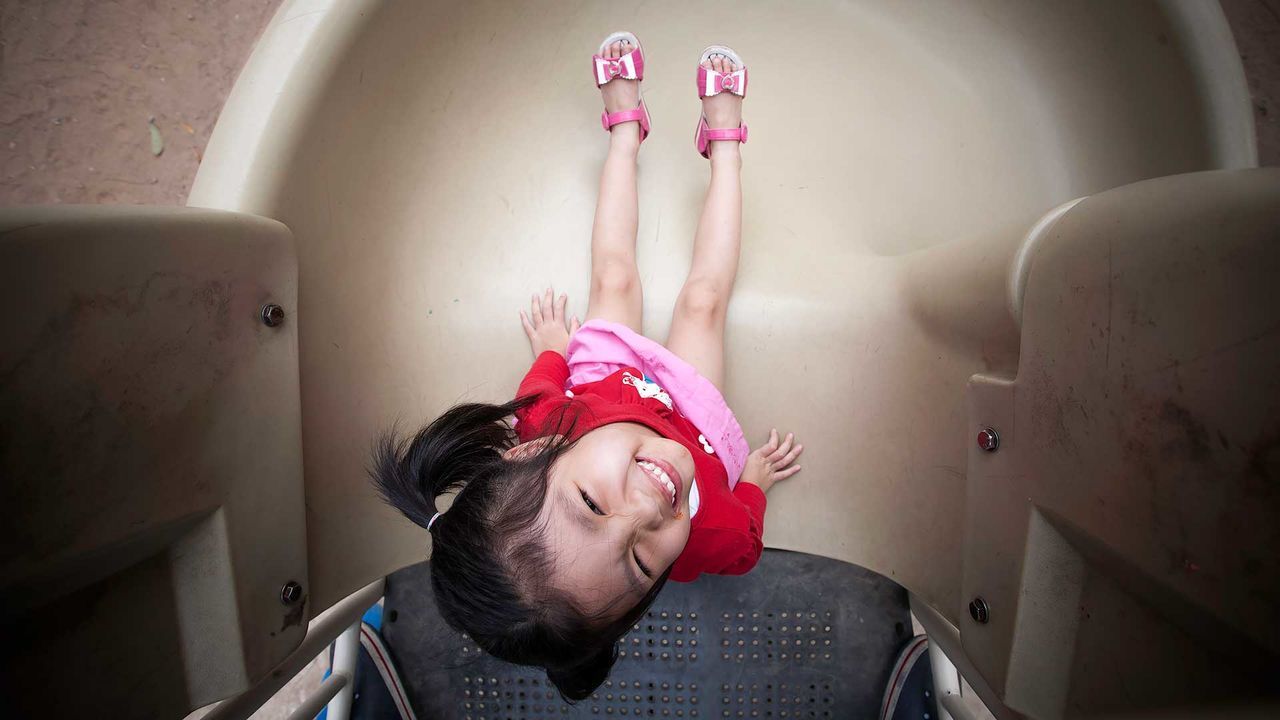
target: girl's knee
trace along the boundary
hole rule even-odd
[[[725,316],[730,295],[730,290],[711,280],[690,278],[685,284],[677,301],[675,312],[684,320],[701,324],[712,325],[720,323]]]
[[[592,273],[592,286],[591,291],[594,297],[613,296],[630,297],[637,293],[640,287],[640,280],[637,269],[634,263],[615,261],[606,261],[597,264]]]

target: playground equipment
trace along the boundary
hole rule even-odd
[[[1270,293],[1280,270],[1280,170],[1257,170],[1249,100],[1233,42],[1217,4],[1197,2],[738,3],[726,8],[664,1],[635,6],[286,0],[259,42],[222,114],[186,208],[21,208],[0,213],[0,287],[6,302],[0,393],[5,429],[0,497],[11,512],[0,570],[7,627],[23,628],[5,670],[21,703],[48,701],[65,714],[119,703],[159,717],[240,695],[218,710],[228,717],[251,707],[357,618],[384,575],[428,556],[427,537],[379,504],[363,470],[373,433],[397,421],[416,424],[460,399],[509,400],[528,353],[513,314],[531,290],[550,283],[584,300],[595,174],[604,146],[584,56],[601,30],[625,25],[645,39],[654,134],[642,151],[640,251],[650,334],[660,338],[685,269],[705,168],[685,137],[697,113],[688,56],[724,37],[753,59],[742,271],[730,314],[727,394],[751,437],[776,424],[806,438],[806,472],[771,494],[766,544],[856,563],[903,584],[931,638],[999,716],[1047,718],[1129,712],[1273,697],[1280,645],[1278,307]],[[71,675],[82,691],[48,698],[46,676]]]

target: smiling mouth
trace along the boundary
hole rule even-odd
[[[683,483],[678,473],[668,463],[641,458],[637,458],[636,462],[641,468],[655,483],[660,489],[664,491],[673,509],[677,508]]]

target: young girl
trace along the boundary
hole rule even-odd
[[[695,74],[703,107],[695,140],[698,151],[710,160],[711,180],[696,233],[691,270],[676,303],[666,347],[641,335],[641,286],[635,260],[637,222],[636,157],[651,125],[637,86],[644,76],[644,54],[634,34],[616,33],[606,38],[591,62],[606,107],[601,121],[610,135],[592,235],[592,271],[587,323],[566,318],[567,296],[533,295],[529,314],[519,313],[536,359],[511,404],[467,404],[452,408],[407,442],[388,435],[375,451],[373,477],[385,499],[432,534],[431,581],[443,618],[491,654],[514,663],[541,666],[567,699],[583,699],[604,681],[615,659],[615,642],[642,615],[668,578],[689,582],[702,573],[740,574],[749,571],[761,557],[765,493],[776,482],[796,474],[801,446],[773,431],[765,445],[750,453],[740,427],[721,394],[726,311],[737,271],[741,230],[740,144],[748,138],[741,111],[748,71],[733,50],[715,45],[704,50]],[[436,497],[456,490],[447,512],[437,511]]]

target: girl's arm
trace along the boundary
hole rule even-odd
[[[534,438],[543,424],[547,410],[551,407],[548,401],[560,401],[564,396],[564,389],[570,375],[565,353],[570,335],[578,329],[578,318],[573,318],[566,330],[565,313],[568,297],[562,294],[555,303],[553,290],[548,288],[543,298],[533,295],[529,316],[521,310],[520,317],[536,359],[517,390],[516,398],[537,397],[534,403],[517,412],[517,432],[521,440],[526,441]]]
[[[765,494],[776,482],[790,477],[800,471],[800,466],[792,464],[803,450],[803,446],[794,443],[794,435],[789,433],[781,443],[775,428],[766,443],[750,454],[742,475],[732,492],[733,501],[716,505],[707,504],[702,511],[713,514],[703,520],[695,538],[691,537],[690,542],[672,570],[672,580],[691,581],[702,573],[737,575],[746,573],[756,565],[763,551],[764,517],[767,505]]]
[[[521,398],[536,396],[555,398],[563,397],[570,372],[564,356],[554,351],[546,351],[539,355],[521,382],[516,397]]]
[[[731,575],[745,574],[756,565],[763,551],[763,522],[766,506],[765,494],[754,484],[739,482],[733,492],[731,500],[705,504],[699,511],[700,527],[693,532],[685,549],[672,568],[671,579],[682,582],[691,581],[703,573]]]
[[[516,397],[520,399],[531,397],[537,398],[534,402],[517,411],[515,428],[520,441],[525,442],[537,438],[546,422],[548,412],[565,399],[564,387],[569,377],[569,368],[563,355],[553,351],[546,351],[539,355],[519,386]]]

